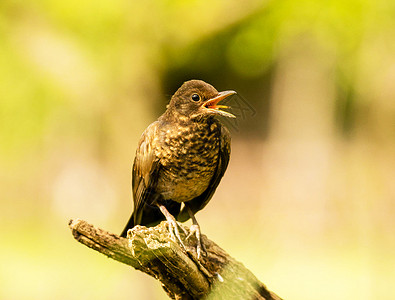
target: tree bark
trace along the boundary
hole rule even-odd
[[[74,238],[81,243],[113,259],[131,266],[136,269],[148,274],[161,282],[162,286],[171,299],[253,299],[280,300],[281,298],[266,288],[248,269],[231,257],[222,249],[202,234],[202,242],[207,250],[198,261],[196,251],[196,238],[192,236],[186,240],[183,232],[181,232],[187,251],[170,238],[167,222],[163,222],[155,227],[136,226],[128,232],[128,238],[123,238],[96,227],[80,219],[72,219],[69,223]],[[186,233],[190,233],[188,228],[182,225],[185,229]]]

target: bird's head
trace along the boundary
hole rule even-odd
[[[219,115],[232,118],[236,118],[234,115],[220,109],[227,108],[227,106],[217,104],[229,96],[236,94],[236,91],[228,91],[218,92],[212,85],[200,80],[191,80],[184,83],[176,92],[172,97],[168,106],[168,109],[174,111],[181,116],[191,118],[191,119]]]

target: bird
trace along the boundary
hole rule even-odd
[[[194,215],[206,206],[212,197],[226,170],[229,162],[231,139],[229,131],[217,117],[236,118],[232,113],[222,110],[230,107],[218,104],[222,100],[237,93],[232,90],[219,92],[211,85],[201,80],[190,80],[183,83],[171,98],[166,110],[156,121],[149,125],[143,133],[138,144],[132,170],[132,190],[134,206],[133,212],[127,224],[122,232],[121,237],[127,237],[127,231],[137,225],[152,227],[167,219],[171,239],[179,241],[186,251],[178,227],[185,231],[177,222],[184,222],[191,218],[192,224],[187,240],[194,233],[197,239],[196,251],[199,259],[203,248],[200,227]]]

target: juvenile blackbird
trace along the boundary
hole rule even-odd
[[[173,239],[177,238],[181,245],[185,248],[179,234],[177,221],[183,222],[191,218],[193,223],[191,227],[191,234],[196,234],[197,240],[197,253],[199,258],[201,249],[200,228],[194,214],[206,206],[213,195],[228,165],[230,154],[230,135],[227,129],[217,120],[216,116],[235,118],[235,116],[219,109],[228,107],[218,104],[222,99],[237,93],[233,91],[218,92],[212,85],[199,80],[190,80],[183,84],[172,97],[166,111],[161,117],[147,128],[142,135],[137,148],[132,174],[132,187],[134,203],[134,211],[121,235],[126,238],[127,231],[136,225],[153,226],[166,219],[168,221],[170,233]],[[181,210],[181,203],[185,204]]]

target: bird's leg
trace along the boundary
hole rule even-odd
[[[168,222],[169,230],[171,237],[174,241],[177,241],[178,240],[181,245],[184,249],[186,252],[186,248],[184,244],[181,239],[178,227],[180,227],[184,232],[186,235],[186,232],[184,228],[178,224],[173,215],[172,216],[168,210],[167,210],[165,206],[159,203],[157,203],[157,205]]]
[[[185,205],[188,213],[190,217],[192,220],[193,225],[190,228],[190,232],[186,239],[188,239],[194,234],[195,234],[197,241],[196,252],[197,250],[197,258],[200,259],[201,255],[201,250],[203,250],[207,255],[207,253],[206,249],[204,245],[201,241],[201,232],[200,227],[192,211],[188,205]]]

